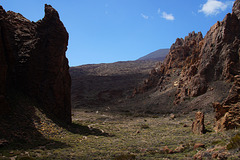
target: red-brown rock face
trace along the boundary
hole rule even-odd
[[[135,90],[135,94],[138,93],[142,93],[148,90],[157,86],[161,86],[166,78],[167,77],[169,76],[170,69],[175,68],[183,68],[185,72],[188,68],[192,68],[191,69],[187,74],[192,76],[196,74],[197,70],[195,65],[193,65],[198,59],[198,58],[202,44],[203,37],[201,32],[197,33],[193,32],[186,36],[183,40],[182,38],[180,39],[178,38],[175,43],[171,46],[169,54],[167,56],[162,65],[161,63],[157,65],[155,69],[152,70],[150,74],[148,79],[144,82],[144,84]],[[180,84],[180,86],[179,91],[183,88]]]
[[[156,67],[151,73],[148,80],[144,81],[144,85],[135,90],[135,93],[142,93],[142,90],[146,91],[147,89],[155,87],[159,85],[161,86],[162,82],[171,71],[177,69],[181,69],[181,73],[179,77],[178,84],[177,92],[176,92],[174,104],[179,104],[185,99],[189,97],[196,97],[206,93],[208,89],[210,83],[219,80],[224,81],[233,82],[234,76],[239,75],[240,67],[239,57],[240,53],[240,0],[236,0],[233,7],[233,12],[226,15],[226,16],[222,22],[218,22],[213,26],[211,28],[203,39],[201,33],[191,33],[184,39],[180,39],[178,38],[171,48],[169,53],[164,61],[163,65]]]
[[[201,45],[201,49],[198,55],[197,61],[191,65],[187,66],[185,72],[183,69],[181,80],[182,78],[183,85],[180,85],[176,102],[181,102],[181,97],[187,96],[191,96],[195,97],[205,93],[207,90],[209,82],[219,80],[226,80],[233,81],[233,77],[238,74],[239,68],[239,61],[240,27],[238,17],[234,14],[227,14],[222,22],[218,22],[213,26],[211,28],[208,32],[204,38]]]
[[[237,128],[240,127],[240,76],[238,75],[233,78],[235,79],[234,84],[230,90],[229,93],[228,97],[221,103],[214,103],[213,106],[215,110],[216,114],[215,116],[216,122],[215,129],[217,132],[220,131]]]
[[[0,89],[0,103],[6,103],[6,91],[10,88],[19,89],[36,99],[40,102],[44,109],[53,114],[61,120],[71,122],[71,109],[70,94],[71,78],[70,80],[68,61],[65,55],[68,43],[68,33],[59,18],[58,12],[49,5],[45,5],[45,17],[37,22],[32,22],[23,17],[22,15],[11,11],[5,12],[1,6],[0,11],[0,62],[1,60],[0,80],[1,84]],[[5,110],[6,106],[1,105],[1,109]]]
[[[199,53],[200,49],[199,48],[199,44],[203,39],[202,33],[200,32],[196,34],[197,33],[193,32],[191,33],[183,39],[182,38],[180,39],[178,38],[175,43],[171,46],[170,51],[165,60],[164,61],[164,65],[168,66],[166,67],[169,68],[181,68],[188,64],[189,58],[193,59],[197,57]],[[194,62],[189,62],[192,63]]]

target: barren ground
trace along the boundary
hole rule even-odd
[[[169,115],[155,115],[129,116],[126,114],[118,114],[118,115],[106,112],[86,110],[76,109],[73,110],[73,125],[63,128],[55,124],[37,109],[36,110],[36,116],[42,120],[35,123],[37,129],[44,137],[47,141],[37,142],[40,144],[31,147],[31,145],[23,146],[14,149],[14,145],[4,148],[0,148],[0,159],[15,159],[28,158],[45,160],[46,159],[78,159],[82,160],[101,159],[125,160],[130,159],[154,159],[191,159],[199,151],[205,151],[212,148],[214,151],[223,152],[222,148],[228,144],[230,140],[239,130],[233,130],[220,133],[214,132],[212,127],[214,122],[212,114],[206,114],[205,118],[206,126],[208,133],[201,135],[194,135],[191,131],[191,125],[195,113],[179,116],[172,120]],[[174,151],[178,146],[184,146],[180,153],[175,153],[169,154],[164,151],[165,146]],[[237,150],[231,150],[228,159],[236,159],[238,155]],[[194,149],[194,144],[199,142],[203,143],[205,148]],[[211,155],[206,155],[206,158],[210,158]]]

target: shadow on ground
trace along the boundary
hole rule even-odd
[[[2,149],[3,150],[25,149],[23,150],[37,148],[41,146],[45,146],[46,149],[63,148],[69,146],[64,143],[48,139],[43,136],[36,128],[34,123],[33,122],[37,120],[42,121],[34,114],[35,112],[35,108],[31,106],[28,106],[23,108],[19,106],[18,107],[20,108],[13,108],[11,109],[11,113],[0,118],[0,153]]]
[[[100,129],[92,128],[78,124],[73,123],[71,124],[65,124],[67,123],[57,121],[52,115],[48,114],[39,108],[37,109],[38,104],[30,98],[22,93],[15,92],[11,94],[11,100],[8,100],[11,102],[10,109],[8,113],[0,117],[0,153],[5,150],[12,150],[16,149],[20,150],[22,149],[24,150],[38,148],[50,149],[65,148],[70,146],[64,143],[46,138],[40,131],[45,129],[39,124],[46,124],[47,127],[55,126],[57,128],[53,128],[59,133],[59,135],[63,134],[64,129],[74,134],[84,135],[85,136],[90,135],[110,137],[114,136],[104,132]],[[47,131],[46,132],[46,128],[44,132],[48,136],[46,137],[51,137],[51,130]],[[41,115],[37,114],[37,110],[41,112]]]
[[[105,133],[105,132],[99,129],[95,128],[90,128],[87,126],[80,125],[80,124],[73,123],[69,125],[66,128],[68,131],[74,134],[78,134],[86,136],[90,135],[99,136],[109,137],[113,137],[115,136],[108,133]]]

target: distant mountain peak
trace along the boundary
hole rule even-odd
[[[161,49],[157,50],[146,55],[136,60],[150,60],[163,61],[168,53],[169,53],[169,49]]]

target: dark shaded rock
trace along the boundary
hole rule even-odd
[[[167,76],[166,71],[167,68],[161,63],[158,63],[154,69],[152,69],[148,77],[143,83],[143,84],[135,88],[133,92],[133,97],[137,94],[146,92],[151,89],[155,87],[160,86],[164,81]]]
[[[195,120],[192,125],[192,132],[195,134],[201,134],[205,133],[204,117],[204,114],[201,112],[196,112],[195,116]]]
[[[4,139],[0,139],[0,147],[2,147],[8,144],[8,141]]]
[[[21,14],[10,11],[6,12],[0,6],[0,60],[1,64],[0,77],[0,96],[1,110],[5,110],[8,105],[6,97],[8,96],[6,91],[12,89],[17,89],[38,100],[46,111],[53,114],[62,121],[71,122],[71,109],[70,94],[71,78],[70,80],[68,61],[65,55],[68,43],[68,34],[62,22],[61,22],[57,11],[49,5],[45,5],[45,17],[37,22],[32,22],[23,17]]]
[[[68,34],[64,26],[60,20],[57,11],[47,4],[45,7],[45,16],[42,20],[37,22],[37,26],[36,30],[38,34],[38,42],[35,47],[31,60],[29,63],[29,73],[28,81],[32,83],[28,86],[29,90],[32,94],[37,95],[37,99],[39,99],[44,105],[46,109],[53,113],[59,118],[68,122],[71,122],[71,107],[70,92],[71,80],[70,76],[69,71],[68,61],[65,55],[67,49],[68,41]]]
[[[11,77],[12,70],[14,64],[13,53],[9,43],[7,27],[5,23],[5,18],[7,14],[4,9],[0,5],[0,69],[1,67],[0,72],[0,115],[5,114],[10,111],[9,105],[7,101],[6,95],[8,86],[10,86]]]

